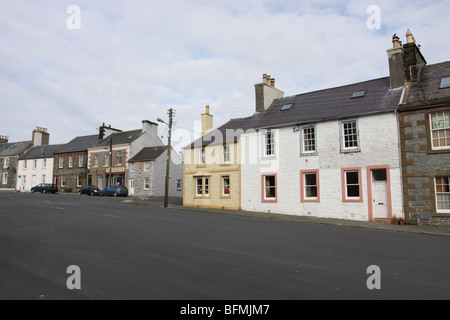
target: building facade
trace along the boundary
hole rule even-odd
[[[5,137],[0,140],[4,143],[0,143],[0,190],[19,190],[18,187],[23,184],[27,184],[27,177],[18,174],[19,166],[19,158],[22,156],[32,148],[36,146],[44,145],[48,145],[49,141],[49,135],[46,128],[36,127],[32,134],[32,141],[24,141],[9,143]]]
[[[18,167],[18,177],[16,189],[22,192],[29,192],[31,188],[41,183],[53,183],[53,170],[54,152],[55,152],[64,145],[46,145],[44,146],[38,146],[33,148],[29,151],[19,158]]]
[[[122,132],[117,130],[112,131],[107,127],[105,132],[100,132],[101,139],[96,143],[87,149],[88,159],[88,184],[92,184],[97,186],[101,189],[113,184],[119,184],[130,188],[128,181],[129,165],[129,160],[135,156],[139,151],[148,146],[162,146],[163,144],[157,134],[158,124],[147,120],[143,120],[141,129]]]
[[[390,222],[394,216],[403,218],[398,125],[395,111],[403,91],[401,88],[390,89],[388,77],[355,84],[308,93],[290,97],[278,98],[265,103],[261,102],[265,107],[253,116],[252,127],[241,135],[242,175],[242,200],[241,205],[243,210],[366,221],[381,221]],[[272,84],[264,78],[262,84],[268,92]],[[266,100],[255,91],[257,101]]]
[[[450,61],[424,66],[419,69],[417,80],[408,82],[408,95],[399,108],[399,112],[403,169],[404,204],[406,215],[420,224],[439,225],[450,226]]]
[[[69,192],[77,192],[81,186],[87,183],[87,148],[98,142],[98,135],[90,135],[86,136],[80,136],[75,138],[60,148],[54,153],[53,170],[53,183],[57,186],[60,191]]]
[[[243,129],[247,128],[247,118],[241,119],[234,119],[216,129],[212,130],[212,117],[209,113],[209,107],[207,106],[206,113],[202,114],[202,136],[184,149],[184,179],[183,206],[237,210],[241,209],[241,161],[240,154],[241,150],[240,141],[240,135]]]
[[[165,195],[165,182],[167,159],[167,146],[158,146],[156,147],[145,147],[137,154],[129,160],[128,181],[128,185],[129,195],[148,197],[160,197]],[[183,164],[179,155],[172,148],[170,156],[169,192],[169,196],[180,198],[183,196]]]

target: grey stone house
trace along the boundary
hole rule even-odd
[[[399,108],[399,115],[403,169],[404,208],[407,215],[421,224],[444,225],[450,226],[450,61],[432,65],[424,66],[419,70],[417,81],[409,84],[409,96]]]
[[[165,183],[167,155],[167,146],[155,146],[151,147],[144,147],[141,151],[128,161],[129,163],[128,184],[130,195],[145,196],[153,196],[157,197],[165,195]],[[171,157],[169,181],[169,197],[183,197],[183,166],[182,161],[178,154],[172,148],[171,153]]]
[[[398,108],[400,133],[400,144],[402,165],[403,197],[405,217],[414,223],[436,225],[450,225],[450,61],[428,65],[415,42],[414,38],[409,31],[407,37],[408,43],[403,45],[394,36],[394,48],[389,51],[391,72],[397,73],[397,80],[398,84],[404,85],[404,92]]]

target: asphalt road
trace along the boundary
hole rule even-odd
[[[139,206],[123,203],[124,199],[57,194],[35,194],[0,192],[0,299],[140,299],[163,300],[293,300],[316,299],[450,299],[450,238],[430,235],[400,233],[268,219]],[[379,266],[379,289],[367,289],[368,266]],[[67,279],[77,274],[67,273],[67,267],[78,266],[80,289],[68,290]]]

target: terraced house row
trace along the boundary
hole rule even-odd
[[[185,148],[184,179],[185,184],[183,201],[185,206],[232,209],[345,219],[391,222],[394,217],[406,218],[409,223],[450,225],[450,61],[428,65],[409,29],[404,45],[395,34],[392,40],[393,46],[387,50],[390,75],[386,77],[343,86],[285,97],[283,92],[275,87],[275,80],[264,74],[262,82],[255,85],[256,106],[254,114],[246,118],[234,119],[213,130],[209,108],[202,116],[204,135]]]
[[[202,124],[202,136],[184,148],[184,164],[176,152],[171,150],[170,196],[182,196],[184,206],[267,212],[354,220],[391,222],[395,217],[406,218],[409,223],[450,225],[450,61],[428,65],[409,30],[404,45],[395,34],[387,52],[389,75],[385,77],[287,97],[275,84],[275,80],[270,75],[263,75],[262,82],[255,85],[255,112],[248,117],[231,120],[215,129],[209,105],[201,116]],[[157,136],[157,124],[144,119],[140,129],[125,132],[102,124],[98,134],[77,137],[65,145],[48,145],[49,138],[45,128],[35,128],[32,140],[10,144],[5,137],[0,137],[0,150],[1,188],[26,191],[39,182],[53,182],[66,191],[76,191],[82,184],[94,184],[100,187],[118,183],[128,187],[131,194],[150,196],[164,194],[165,167],[167,148]]]
[[[151,196],[160,196],[164,195],[165,171],[161,169],[166,164],[167,146],[159,139],[157,131],[158,124],[144,120],[140,129],[124,131],[104,125],[100,126],[98,134],[76,137],[66,144],[49,145],[50,136],[46,129],[38,127],[33,131],[32,140],[13,143],[9,143],[4,135],[0,144],[1,189],[6,190],[30,191],[32,187],[40,183],[48,183],[57,185],[58,189],[65,192],[76,192],[84,185],[95,185],[102,189],[109,185],[119,184],[128,187],[130,195]],[[171,148],[171,156],[173,160],[170,173],[171,184],[170,195],[181,197],[182,161],[177,153]]]

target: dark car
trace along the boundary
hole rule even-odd
[[[128,194],[128,192],[127,188],[120,185],[111,185],[99,191],[99,195],[102,196],[125,196],[125,198]]]
[[[100,190],[99,188],[93,185],[83,185],[79,190],[79,195],[85,194],[95,196],[93,195],[98,195]]]
[[[52,184],[40,184],[31,188],[31,192],[33,192],[50,193],[48,192],[54,193],[58,192],[58,189],[56,185]]]

